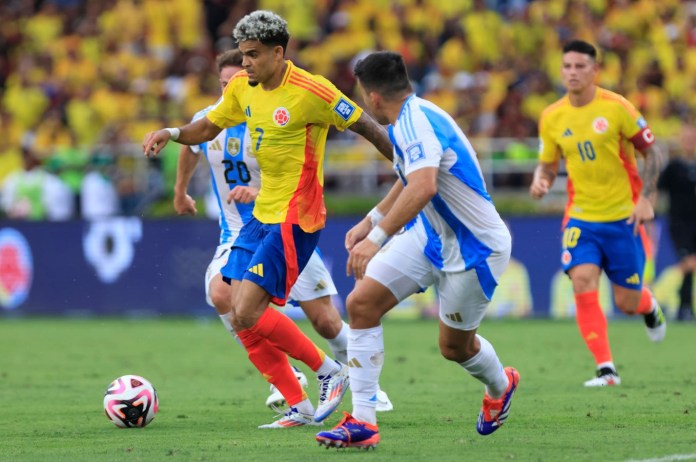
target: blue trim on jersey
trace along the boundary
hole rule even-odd
[[[405,140],[407,144],[416,138],[416,133],[413,124],[411,116],[411,109],[409,104],[415,95],[411,94],[413,95],[409,96],[402,106],[399,116],[397,118],[397,123],[401,121],[400,125],[402,129]],[[394,145],[396,146],[396,143],[392,140]]]
[[[212,189],[215,196],[218,207],[220,211],[220,215],[218,220],[221,231],[220,239],[220,243],[227,243],[231,239],[232,233],[231,229],[229,227],[227,222],[224,218],[224,214],[223,209],[224,205],[221,200],[218,192],[218,188],[213,171],[213,167],[210,167],[210,172],[212,185]],[[207,142],[202,147],[203,151],[207,159]]]
[[[437,268],[441,270],[444,265],[444,260],[442,257],[442,243],[436,231],[432,227],[424,213],[420,211],[419,215],[423,224],[427,237],[427,241],[423,251],[427,259]],[[413,220],[408,224],[412,224],[415,221]]]
[[[439,194],[436,194],[431,201],[435,209],[447,224],[455,233],[460,248],[460,252],[466,264],[465,270],[477,267],[491,255],[492,249],[479,240],[452,212]]]
[[[450,170],[452,174],[482,197],[491,202],[493,202],[485,187],[484,181],[477,167],[474,162],[471,154],[461,138],[453,126],[453,122],[441,114],[425,106],[419,106],[430,123],[441,146],[443,152],[450,147],[457,155],[457,160]]]
[[[495,289],[498,284],[493,275],[488,264],[484,261],[483,263],[476,266],[475,270],[477,274],[480,284],[484,294],[489,301],[492,299]]]
[[[417,139],[416,131],[413,122],[411,106],[408,105],[405,112],[405,120],[401,119],[401,125],[403,125],[405,129],[405,132],[408,136],[405,137],[406,144],[409,144]]]

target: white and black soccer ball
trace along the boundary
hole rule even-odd
[[[158,398],[156,390],[148,380],[136,375],[124,375],[114,380],[108,387],[104,396],[104,409],[107,417],[117,426],[122,428],[135,427],[144,427],[152,421],[158,411]]]

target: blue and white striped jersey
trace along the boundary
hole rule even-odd
[[[427,240],[424,252],[433,265],[442,271],[453,272],[476,268],[481,279],[480,268],[487,267],[485,260],[492,252],[508,252],[511,245],[510,233],[497,211],[487,191],[475,151],[467,138],[451,116],[431,102],[412,95],[405,103],[394,126],[389,126],[389,135],[395,147],[394,168],[405,184],[408,174],[425,167],[438,167],[438,192],[422,211],[414,225],[423,227]]]
[[[227,205],[226,198],[229,191],[238,185],[259,187],[259,167],[249,148],[250,138],[245,122],[236,126],[224,129],[212,140],[196,146],[191,146],[192,152],[197,153],[202,151],[210,164],[212,188],[218,203],[220,211],[219,223],[221,229],[220,244],[225,244],[234,240],[242,226],[251,219],[254,203],[244,204],[232,203]],[[205,116],[212,106],[197,112],[191,121],[195,121]]]

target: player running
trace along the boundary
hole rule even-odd
[[[274,309],[268,309],[270,303],[284,304],[294,283],[314,252],[326,217],[323,195],[323,158],[329,125],[342,130],[348,128],[366,137],[386,156],[391,157],[391,145],[385,130],[324,78],[310,74],[284,58],[289,38],[286,21],[271,11],[256,11],[241,19],[233,31],[243,57],[243,70],[231,79],[218,103],[202,118],[181,128],[162,129],[146,135],[143,145],[144,155],[156,155],[170,139],[190,146],[214,139],[223,129],[246,122],[251,138],[250,147],[259,165],[260,187],[250,221],[244,224],[233,246],[227,263],[221,270],[224,280],[232,285],[233,294],[231,322],[253,365],[285,396],[290,408],[284,419],[295,419],[304,425],[311,420],[321,422],[339,405],[348,386],[347,368],[327,356],[285,315]],[[315,372],[324,385],[319,396],[327,397],[314,409],[294,375],[286,355],[302,361]]]
[[[568,202],[563,222],[562,265],[572,282],[576,305],[576,320],[581,334],[596,363],[596,377],[584,382],[585,387],[613,386],[621,383],[609,346],[607,321],[599,303],[598,289],[601,271],[605,272],[612,283],[615,307],[628,315],[643,315],[648,336],[654,342],[663,341],[666,333],[666,323],[662,310],[648,288],[643,285],[646,235],[642,224],[654,218],[651,200],[656,191],[660,157],[652,132],[639,112],[624,97],[594,85],[599,69],[595,46],[575,39],[564,46],[561,74],[568,93],[543,111],[539,124],[540,141],[539,160],[530,189],[531,196],[537,200],[547,194],[557,174],[560,158],[564,158],[568,175]],[[638,171],[635,153],[637,149],[644,157],[642,175]]]
[[[357,62],[354,72],[367,107],[380,123],[390,123],[389,132],[395,148],[394,167],[400,179],[371,213],[347,233],[345,244],[350,253],[346,268],[356,276],[356,284],[347,301],[350,324],[348,351],[353,410],[331,430],[318,433],[315,440],[328,447],[376,447],[380,440],[375,405],[375,395],[384,360],[384,342],[381,318],[400,301],[426,287],[435,285],[439,298],[439,352],[485,385],[483,403],[476,424],[477,431],[482,435],[490,435],[508,419],[512,399],[521,377],[513,367],[503,367],[492,345],[477,332],[498,281],[508,263],[511,250],[511,236],[486,191],[484,181],[473,148],[454,120],[443,109],[414,95],[402,56],[392,52],[376,52]]]
[[[243,224],[250,220],[259,183],[258,164],[248,150],[250,138],[245,123],[223,130],[215,139],[197,146],[182,146],[179,156],[174,198],[174,207],[179,215],[195,215],[197,211],[195,200],[187,194],[187,188],[202,151],[210,166],[212,189],[220,210],[219,222],[221,230],[219,244],[205,274],[206,301],[216,309],[223,324],[233,337],[238,340],[229,318],[232,300],[231,287],[222,280],[220,270],[227,262],[231,247]],[[317,250],[316,250],[291,289],[289,298],[298,302],[317,332],[328,341],[334,358],[346,364],[348,327],[330,300],[337,292],[334,283]],[[241,70],[242,56],[240,51],[236,49],[219,54],[216,61],[222,91],[231,78]],[[287,412],[285,398],[275,386],[271,384],[271,392],[265,404],[277,412]],[[380,390],[378,394],[378,411],[391,411],[393,407],[386,393]],[[307,379],[299,369],[294,368],[294,372],[301,384],[307,387]],[[195,114],[193,122],[205,116],[212,106]],[[289,422],[283,421],[272,428]]]

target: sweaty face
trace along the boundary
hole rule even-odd
[[[581,53],[571,51],[564,54],[563,57],[561,74],[564,86],[571,93],[580,93],[595,83],[595,79],[598,71],[598,67],[595,61],[588,55]]]
[[[242,70],[242,68],[237,66],[227,66],[222,68],[220,72],[219,79],[220,87],[223,92],[229,81],[238,71]]]
[[[256,40],[239,42],[239,49],[243,55],[243,60],[242,65],[249,75],[249,85],[254,86],[265,83],[273,77],[277,68],[283,64],[282,46],[267,46]]]

